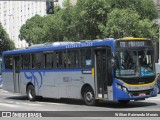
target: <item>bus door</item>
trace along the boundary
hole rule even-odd
[[[13,56],[13,79],[14,87],[14,91],[15,93],[19,93],[20,91],[20,64],[21,66],[20,61],[20,56]]]
[[[106,52],[108,51],[104,48],[98,48],[100,49],[96,49],[95,52],[95,77],[96,89],[97,93],[96,93],[98,98],[108,98],[107,93],[107,57]]]

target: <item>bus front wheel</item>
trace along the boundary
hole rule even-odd
[[[91,87],[87,87],[84,91],[83,96],[84,102],[87,103],[85,104],[90,106],[95,105],[95,100],[94,93]]]
[[[35,89],[33,85],[29,85],[27,89],[27,95],[29,100],[31,101],[35,101],[36,99],[36,94]]]

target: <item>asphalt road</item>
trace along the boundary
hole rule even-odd
[[[31,117],[35,116],[40,117],[47,119],[58,119],[58,120],[62,119],[75,120],[75,116],[77,120],[90,120],[90,119],[94,120],[107,119],[107,120],[112,119],[116,120],[117,119],[119,120],[123,118],[123,120],[126,119],[136,119],[137,116],[132,113],[135,113],[139,115],[143,116],[137,118],[141,120],[144,119],[146,120],[155,119],[159,120],[160,117],[155,117],[157,115],[155,114],[160,114],[160,95],[157,95],[159,96],[153,98],[149,98],[144,101],[132,101],[128,104],[124,106],[125,105],[120,105],[119,103],[110,101],[105,102],[103,101],[98,104],[99,105],[93,106],[86,106],[82,101],[76,100],[64,99],[60,100],[58,99],[54,99],[44,98],[38,101],[32,102],[28,101],[27,97],[26,96],[22,96],[18,94],[14,94],[0,89],[0,106],[1,116],[6,117],[3,119],[9,119],[6,114],[11,114],[5,112],[11,112],[12,117],[15,117],[16,120],[21,118],[22,117]],[[147,114],[146,113],[145,111],[154,111],[149,114],[156,115],[152,117],[144,117],[143,114]],[[129,113],[133,114],[133,117],[124,116],[127,114],[128,116],[128,112]],[[115,113],[116,114],[120,116],[121,117],[116,117]],[[32,118],[33,120],[37,118]],[[135,112],[140,111],[137,113]],[[44,117],[47,116],[47,118]],[[2,114],[3,111],[3,116]]]

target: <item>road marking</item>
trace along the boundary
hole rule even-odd
[[[15,101],[7,101],[7,103],[12,104],[22,105],[26,105],[29,106],[27,105],[32,106],[43,106],[41,105],[36,103],[32,103],[25,101],[17,101],[19,102]]]
[[[36,106],[43,106],[39,104],[29,103],[24,103],[20,102],[22,103],[16,103],[19,104],[23,105]]]
[[[0,103],[1,106],[10,107],[15,107],[13,108],[17,107],[21,107],[20,106],[11,104],[5,103]]]
[[[160,101],[160,99],[158,98],[150,98],[146,100],[150,101],[151,100],[156,101]]]
[[[42,103],[50,105],[50,104],[53,105],[67,105],[63,103],[53,103],[43,102],[39,102],[37,103]]]
[[[1,92],[9,92],[2,89],[0,89]]]

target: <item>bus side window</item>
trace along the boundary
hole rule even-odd
[[[38,69],[42,68],[42,67],[43,61],[42,63],[43,59],[42,56],[44,55],[40,52],[38,53],[33,53],[32,56],[32,68],[34,69]]]
[[[71,51],[68,51],[67,54],[68,59],[67,57],[68,61],[67,59],[67,65],[70,69],[71,65],[71,58],[72,60],[71,55]]]
[[[56,68],[63,68],[63,60],[62,56],[63,52],[62,51],[58,51],[57,53],[56,51]]]
[[[80,67],[84,68],[82,67],[85,67],[85,58],[86,60],[85,56],[86,58],[85,52],[86,50],[85,49],[81,49],[80,52],[80,64],[81,62]]]
[[[59,66],[57,67],[62,68],[63,68],[63,51],[59,51],[58,54],[58,61],[59,65],[58,63]]]
[[[78,49],[75,53],[75,61],[76,67],[79,67],[79,51]]]
[[[80,56],[80,60],[81,62],[80,67],[84,68],[85,67],[89,68],[87,67],[92,67],[92,63],[91,50],[90,48],[86,49],[81,49]]]
[[[63,67],[66,68],[67,66],[67,54],[65,50],[63,53],[63,58],[62,56],[63,62]]]
[[[7,70],[13,69],[12,62],[12,56],[4,56],[5,65],[5,69],[9,69]]]
[[[46,54],[45,55],[45,68],[53,68],[53,53],[48,53]]]
[[[91,49],[87,49],[86,51],[86,55],[85,66],[87,67],[91,67],[92,65],[91,53]]]
[[[70,50],[72,51],[68,51],[68,67],[73,68],[78,68],[79,66],[79,51],[77,50]]]
[[[56,68],[60,67],[59,66],[59,60],[58,62],[59,58],[58,52],[55,52],[55,56],[56,60],[55,58],[56,62]]]
[[[31,63],[30,58],[30,54],[23,54],[25,55],[21,55],[22,61],[22,69],[30,69],[31,65],[30,67]]]

